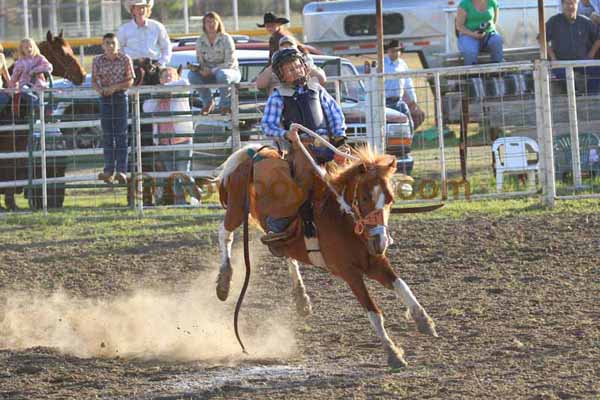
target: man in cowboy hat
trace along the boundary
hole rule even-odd
[[[419,107],[417,103],[417,98],[411,77],[393,78],[386,78],[385,83],[386,106],[397,110],[405,114],[411,118],[415,129],[423,123],[425,114]],[[405,61],[400,58],[401,53],[403,46],[396,38],[385,44],[384,49],[387,53],[384,59],[384,73],[392,73],[403,72],[409,69]]]
[[[131,20],[123,25],[118,29],[117,36],[123,52],[128,55],[134,60],[134,65],[136,60],[145,59],[151,60],[162,67],[166,66],[171,58],[171,51],[170,40],[164,25],[157,21],[149,18],[153,6],[154,0],[125,0],[126,7],[132,16]]]
[[[286,30],[283,25],[284,25],[290,22],[287,18],[279,17],[270,12],[266,12],[263,17],[263,24],[257,24],[258,27],[265,28],[271,35],[269,41],[269,59],[270,61],[273,55],[279,48],[279,43],[281,39],[285,36],[291,35],[291,33]]]

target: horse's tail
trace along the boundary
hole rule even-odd
[[[251,158],[251,153],[253,153],[262,146],[259,144],[251,144],[238,150],[228,157],[223,166],[222,170],[217,178],[219,191],[219,196],[221,204],[224,208],[227,208],[227,182],[230,175],[242,164]]]

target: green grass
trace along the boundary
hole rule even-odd
[[[48,243],[73,241],[74,245],[86,241],[86,248],[113,249],[131,248],[136,243],[151,241],[156,238],[176,235],[196,241],[199,236],[206,240],[213,240],[223,213],[215,210],[195,209],[168,209],[146,210],[143,217],[139,217],[135,210],[128,209],[99,211],[94,209],[67,208],[50,213],[47,217],[40,213],[13,213],[1,214],[0,223],[0,242],[21,244],[34,243]],[[514,215],[538,215],[544,213],[560,214],[565,213],[600,213],[600,202],[596,200],[558,201],[554,209],[546,209],[535,199],[514,199],[508,200],[469,201],[452,202],[433,212],[398,216],[392,216],[403,220],[422,219],[429,220],[460,219],[469,217],[484,216],[492,218]]]

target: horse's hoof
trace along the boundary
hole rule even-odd
[[[224,270],[220,270],[217,280],[216,292],[218,299],[222,301],[226,301],[228,297],[232,275],[233,270],[229,264],[229,268]]]
[[[404,360],[403,355],[403,351],[395,347],[387,348],[388,358],[388,367],[396,369],[408,367],[408,363]]]
[[[417,325],[417,328],[420,333],[429,335],[434,337],[438,337],[435,327],[435,323],[434,322],[423,308],[415,308],[415,309],[408,311]]]
[[[294,289],[294,297],[296,308],[298,315],[302,317],[306,317],[312,314],[312,305],[310,299],[306,293],[304,287],[299,286]]]

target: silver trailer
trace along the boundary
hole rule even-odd
[[[397,39],[403,42],[406,51],[418,53],[424,68],[455,65],[459,63],[454,22],[458,0],[383,0],[383,20],[385,39]],[[333,1],[308,3],[303,10],[304,41],[324,50],[326,54],[344,56],[376,53],[375,0],[340,0]],[[516,61],[530,58],[536,52],[538,28],[537,0],[501,0],[498,29],[504,40],[505,55],[508,61]],[[546,0],[545,5],[545,13],[546,19],[559,12],[560,0]]]

